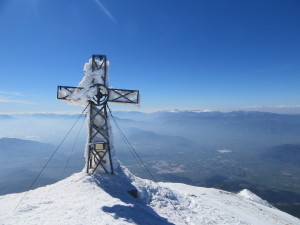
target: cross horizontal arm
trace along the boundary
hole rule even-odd
[[[69,97],[71,94],[75,92],[75,90],[82,89],[81,87],[77,87],[65,86],[58,86],[57,93],[57,99],[62,100],[72,100]]]
[[[109,92],[109,96],[108,101],[111,102],[120,103],[124,103],[139,104],[139,91],[135,90],[117,89],[111,89],[110,87]]]
[[[108,100],[109,102],[120,103],[139,104],[139,91],[135,90],[117,89],[111,88],[107,90],[109,90],[108,96]],[[73,100],[71,96],[76,90],[80,90],[84,88],[79,87],[65,86],[58,86],[57,93],[57,99],[62,100]]]

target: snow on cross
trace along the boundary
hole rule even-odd
[[[107,102],[137,104],[139,103],[139,91],[134,90],[116,89],[108,87],[108,69],[109,63],[107,60],[106,55],[93,55],[89,62],[85,64],[84,69],[86,71],[84,76],[78,87],[64,86],[58,86],[57,95],[57,99],[65,101],[70,104],[81,105],[88,108],[88,113],[87,122],[89,130],[87,143],[85,152],[86,162],[86,170],[89,174],[105,172],[106,173],[114,173],[114,166],[116,162],[114,159],[114,155],[112,151],[110,137],[110,127],[107,112]]]

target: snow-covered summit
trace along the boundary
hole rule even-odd
[[[24,225],[29,224],[73,224],[110,224],[123,224],[162,225],[187,224],[191,225],[210,224],[262,224],[266,225],[285,224],[300,224],[300,220],[269,205],[264,201],[249,191],[245,190],[238,194],[232,193],[210,188],[205,188],[176,183],[157,183],[136,177],[126,170],[119,169],[116,175],[99,175],[89,176],[83,172],[75,174],[66,179],[51,185],[29,191],[19,207],[13,212],[17,204],[24,195],[23,193],[0,196],[0,224],[11,225],[20,224]],[[137,188],[139,197],[135,198],[127,192]]]

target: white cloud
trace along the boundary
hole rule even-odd
[[[34,104],[36,103],[28,101],[18,100],[10,99],[0,98],[0,103],[11,103],[26,104]]]
[[[10,103],[27,104],[34,104],[36,103],[25,100],[19,99],[25,96],[21,93],[17,92],[12,92],[4,91],[0,90],[0,103]]]
[[[250,106],[240,107],[241,110],[250,111],[256,111],[271,112],[275,113],[292,114],[299,114],[300,112],[300,105],[280,105],[276,106]]]
[[[266,112],[284,114],[300,114],[300,105],[284,105],[264,106],[257,106],[253,105],[251,106],[246,106],[226,107],[215,107],[208,109],[210,108],[196,109],[198,108],[190,109],[186,108],[176,109],[159,109],[149,110],[150,114],[152,112],[162,111],[177,112],[191,111],[189,112],[211,112],[218,111],[222,112],[243,111],[251,111]],[[142,110],[138,110],[144,112],[145,110],[146,109]]]
[[[25,136],[21,138],[23,139],[35,141],[40,141],[41,138],[38,136],[32,135],[30,136]]]
[[[18,92],[9,92],[0,90],[0,95],[9,96],[16,96],[21,97],[24,95]]]
[[[113,16],[108,10],[100,1],[101,0],[94,0],[96,3],[101,9],[110,19],[111,20],[116,23],[117,23],[117,22]]]
[[[224,153],[231,153],[233,151],[228,149],[223,149],[221,150],[216,150],[219,152],[223,154]]]

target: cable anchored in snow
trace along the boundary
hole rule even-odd
[[[27,194],[31,189],[43,172],[44,170],[52,159],[63,143],[74,127],[86,110],[88,106],[89,105],[87,105],[77,119],[69,130],[60,143],[52,154],[43,167],[37,175],[32,183],[19,202],[13,211],[14,213],[15,211],[24,199],[25,198]]]
[[[74,152],[75,147],[79,136],[80,134],[85,120],[83,119],[79,130],[75,140],[71,151],[67,161],[64,168],[62,175],[63,178],[67,169],[72,156]]]
[[[120,134],[127,146],[131,153],[134,154],[135,158],[140,166],[144,168],[147,172],[151,178],[157,185],[162,191],[163,189],[159,184],[157,180],[151,172],[147,166],[138,154],[131,143],[129,141],[116,121],[109,106],[107,105],[110,114]],[[181,214],[177,209],[171,200],[170,199],[170,204],[172,205],[174,209],[178,214],[182,221],[187,225],[188,225],[187,221],[185,220]],[[170,190],[174,197],[175,196],[174,192],[170,189]]]
[[[109,106],[108,107],[109,111],[112,118],[119,132],[125,143],[130,151],[134,156],[140,166],[144,168],[149,175],[152,180],[157,183],[158,183],[156,179],[145,164],[141,158],[135,150],[134,148],[125,135],[116,121]]]

